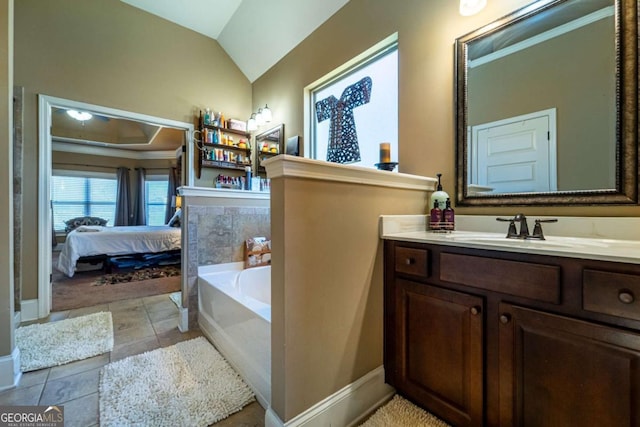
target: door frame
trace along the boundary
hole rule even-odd
[[[191,186],[195,183],[192,148],[190,142],[193,138],[194,124],[137,113],[55,97],[38,93],[38,149],[39,154],[38,167],[38,285],[38,317],[43,318],[49,315],[52,307],[51,270],[52,249],[51,242],[50,184],[52,171],[52,140],[50,130],[52,125],[51,112],[52,107],[86,110],[113,117],[126,118],[168,127],[183,129],[185,133],[185,146],[187,186]],[[184,280],[182,285],[184,289]]]

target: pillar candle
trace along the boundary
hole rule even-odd
[[[391,161],[390,148],[390,143],[386,142],[384,142],[380,144],[380,163],[390,163]]]

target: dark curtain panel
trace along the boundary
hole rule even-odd
[[[117,190],[116,209],[114,223],[115,226],[125,226],[129,225],[130,204],[129,185],[129,169],[124,167],[119,167],[117,170]]]
[[[137,181],[135,197],[135,202],[133,216],[131,225],[146,225],[146,211],[145,202],[146,198],[145,193],[145,187],[146,173],[144,168],[136,168],[136,175]]]
[[[177,168],[173,167],[169,169],[168,179],[168,183],[167,200],[165,212],[165,219],[164,223],[168,224],[174,213],[174,209],[173,202],[174,198],[177,194]]]

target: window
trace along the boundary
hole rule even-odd
[[[145,180],[145,201],[146,221],[147,225],[164,225],[168,190],[168,180],[166,176],[154,175],[148,175]]]
[[[91,173],[91,176],[81,176],[74,172],[54,171],[51,183],[51,195],[54,229],[58,231],[65,231],[65,221],[80,216],[95,216],[108,220],[107,225],[113,226],[115,214],[115,204],[117,188],[117,182],[115,174]]]
[[[391,161],[397,161],[398,119],[398,60],[397,41],[388,42],[381,48],[373,49],[373,53],[360,60],[338,75],[328,76],[319,84],[310,88],[311,114],[310,120],[311,129],[310,158],[371,167],[380,162],[380,142],[389,142],[391,147]]]

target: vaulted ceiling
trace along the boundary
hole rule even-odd
[[[120,0],[126,3],[198,32],[217,41],[252,83],[349,1],[347,0],[191,0],[186,1],[166,0]]]

